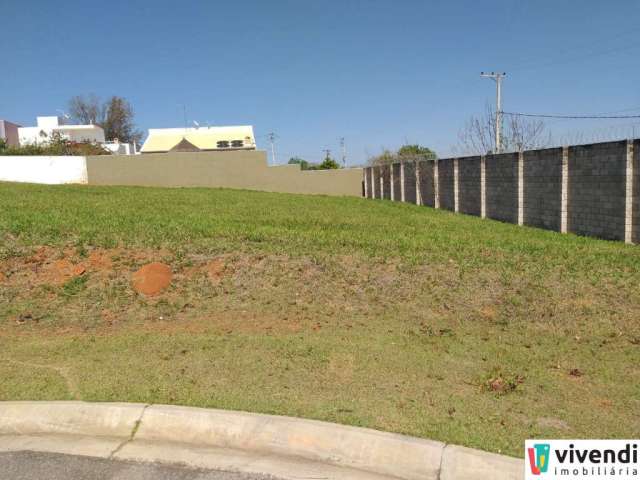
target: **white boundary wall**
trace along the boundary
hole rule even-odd
[[[88,184],[86,157],[80,156],[0,156],[0,181],[48,184],[66,184],[70,183],[83,184]]]

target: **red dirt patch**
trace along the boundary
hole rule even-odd
[[[89,254],[88,259],[88,263],[92,270],[102,271],[109,270],[112,268],[113,263],[111,258],[107,252],[100,250],[94,250]]]
[[[54,249],[46,246],[42,246],[32,255],[28,258],[27,258],[25,263],[30,263],[41,264],[45,262],[49,258],[53,255]]]
[[[221,281],[225,268],[225,263],[221,258],[217,258],[208,263],[206,268],[208,277],[210,281],[213,285],[218,285]]]
[[[153,262],[142,267],[132,275],[132,286],[134,290],[145,295],[152,296],[158,294],[170,285],[172,278],[171,268],[167,265],[159,262]]]
[[[60,259],[46,265],[39,276],[43,280],[48,283],[59,285],[63,284],[67,281],[76,276],[82,275],[85,271],[84,267],[81,265],[75,265],[70,261],[66,259]]]
[[[7,279],[6,275],[4,273],[0,272],[0,283],[2,283],[6,281]]]

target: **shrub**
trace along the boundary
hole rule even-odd
[[[0,140],[0,155],[6,155],[31,156],[36,155],[59,156],[65,156],[69,155],[73,156],[102,155],[108,155],[112,153],[98,144],[90,142],[74,142],[61,137],[59,134],[55,134],[49,142],[41,144],[31,144],[19,146],[10,146],[4,140]]]

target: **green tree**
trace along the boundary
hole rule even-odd
[[[423,160],[434,160],[438,157],[435,152],[428,148],[417,144],[411,145],[404,145],[398,150],[397,155],[400,159]]]
[[[393,163],[397,161],[397,155],[393,152],[387,149],[384,149],[381,154],[368,158],[368,164],[372,166],[386,165]]]
[[[328,155],[327,155],[323,161],[324,162],[320,163],[317,167],[317,170],[340,169],[341,168],[339,164],[332,158]]]
[[[116,96],[112,96],[104,105],[105,117],[102,126],[105,132],[105,138],[108,140],[118,139],[120,142],[129,143],[135,142],[139,143],[142,137],[142,133],[136,130],[133,120],[134,114],[132,106],[126,99]]]
[[[383,150],[381,154],[368,158],[368,164],[372,166],[385,165],[404,161],[405,162],[411,161],[432,160],[438,158],[435,152],[428,148],[417,144],[411,145],[404,145],[396,152],[386,149]]]
[[[289,160],[288,164],[296,164],[300,165],[302,171],[303,170],[308,170],[310,166],[309,162],[301,158],[297,157],[293,157]]]

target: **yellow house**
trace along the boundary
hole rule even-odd
[[[219,127],[179,128],[149,129],[149,134],[141,149],[141,153],[191,152],[229,150],[256,150],[256,144],[252,126],[223,126]]]

